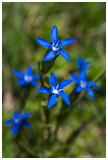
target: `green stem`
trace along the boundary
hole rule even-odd
[[[44,113],[46,121],[46,125],[48,125],[50,122],[50,113],[48,107],[46,107],[48,106],[44,107]],[[40,77],[41,87],[42,87],[46,86],[44,85],[43,76],[40,66],[40,62],[39,61],[38,65]],[[51,133],[49,126],[47,130],[48,131],[48,135],[47,142],[48,142],[48,144],[50,139]]]
[[[41,87],[44,87],[43,75],[42,74],[40,66],[40,62],[39,61],[38,65],[40,77]]]

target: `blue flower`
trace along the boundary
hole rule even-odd
[[[94,93],[92,89],[88,87],[92,86],[90,87],[94,87],[98,88],[100,86],[94,82],[90,81],[87,81],[86,78],[86,73],[87,75],[86,70],[84,70],[80,73],[79,78],[78,78],[74,75],[70,73],[71,74],[69,74],[73,81],[77,84],[76,91],[76,92],[80,92],[84,89],[86,89],[86,90],[90,96],[91,99],[95,98],[94,97]]]
[[[86,61],[85,63],[84,58],[77,58],[77,66],[79,70],[85,70],[90,68],[90,61]]]
[[[44,59],[44,61],[47,61],[54,58],[56,54],[56,52],[58,52],[69,62],[70,62],[70,58],[69,55],[66,51],[62,50],[62,49],[61,47],[72,43],[76,41],[76,40],[71,38],[65,39],[61,41],[58,41],[58,34],[57,27],[58,26],[54,25],[51,32],[50,39],[51,37],[51,42],[48,41],[43,39],[37,38],[34,39],[42,46],[46,48],[52,49],[47,53],[47,54]]]
[[[21,126],[22,125],[26,126],[27,128],[31,128],[31,126],[25,119],[29,117],[31,114],[32,113],[24,113],[20,115],[19,116],[19,112],[16,110],[15,112],[14,110],[13,117],[15,118],[11,119],[10,119],[4,122],[5,125],[14,125],[12,128],[12,133],[13,135],[16,134]]]
[[[72,82],[72,80],[64,80],[60,83],[57,84],[56,78],[54,74],[53,73],[50,75],[50,79],[48,80],[50,80],[50,84],[53,86],[49,88],[47,87],[43,87],[37,90],[38,92],[43,93],[47,93],[45,94],[52,93],[51,97],[49,99],[48,108],[52,107],[56,102],[59,94],[65,102],[69,105],[70,105],[70,103],[69,96],[65,93],[63,92],[63,88]]]
[[[29,67],[26,69],[24,74],[21,72],[17,70],[14,70],[13,73],[19,78],[21,79],[17,82],[17,85],[24,85],[30,83],[34,86],[36,87],[37,86],[37,82],[34,80],[39,79],[40,79],[40,75],[32,75],[32,67]]]

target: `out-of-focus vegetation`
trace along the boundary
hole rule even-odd
[[[105,131],[106,99],[106,83],[105,70],[106,66],[105,61],[105,38],[106,4],[102,2],[72,3],[60,3],[53,2],[49,3],[3,3],[3,78],[3,122],[8,119],[12,118],[13,111],[17,109],[22,113],[26,111],[32,113],[32,116],[28,119],[32,126],[31,130],[24,127],[15,136],[11,135],[11,126],[8,127],[3,125],[3,158],[25,157],[43,157],[70,158],[84,157],[82,158],[97,157],[105,157],[106,153],[105,152],[106,148],[105,137],[106,129]],[[87,93],[83,92],[77,96],[77,101],[74,91],[75,84],[73,83],[68,86],[64,89],[68,96],[71,92],[70,100],[71,98],[71,106],[67,106],[62,100],[60,96],[55,106],[47,110],[48,99],[49,95],[41,94],[37,92],[35,87],[31,86],[30,90],[25,90],[23,86],[17,86],[16,83],[19,80],[13,75],[12,70],[17,69],[23,72],[28,66],[32,66],[34,74],[38,74],[38,62],[43,60],[46,49],[40,46],[35,40],[36,37],[50,40],[50,34],[52,27],[56,24],[57,26],[60,40],[67,38],[73,38],[78,40],[74,43],[63,48],[69,53],[71,59],[71,63],[69,63],[60,55],[55,62],[55,64],[52,68],[44,77],[45,84],[49,87],[49,77],[52,72],[56,75],[58,82],[70,78],[68,74],[69,72],[73,72],[77,69],[76,60],[77,57],[83,57],[87,60],[90,60],[92,68],[87,71],[88,80],[96,81],[99,85],[99,89],[94,89],[95,95],[95,99],[92,101]],[[41,86],[39,80],[37,89]]]

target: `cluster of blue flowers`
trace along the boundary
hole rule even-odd
[[[92,89],[89,87],[94,87],[98,88],[99,87],[95,82],[89,81],[86,80],[87,72],[86,70],[91,68],[89,60],[85,62],[84,58],[77,58],[77,67],[80,73],[79,72],[79,76],[77,76],[71,73],[69,73],[69,74],[71,78],[72,79],[64,80],[60,83],[57,83],[56,77],[55,77],[54,73],[51,73],[49,80],[51,85],[51,87],[44,87],[37,89],[38,92],[47,94],[51,94],[50,98],[49,99],[48,108],[51,108],[57,101],[58,96],[60,95],[65,102],[69,105],[70,105],[70,101],[69,97],[65,92],[64,94],[63,88],[70,84],[70,83],[75,82],[76,84],[77,85],[75,90],[77,93],[80,92],[85,89],[88,93],[91,99],[95,98],[94,97],[94,93]],[[48,41],[40,38],[35,38],[36,41],[42,46],[49,49],[49,50],[45,57],[44,56],[44,61],[48,61],[54,58],[55,58],[56,54],[58,53],[64,57],[69,63],[70,61],[70,57],[68,53],[62,49],[62,46],[64,46],[72,43],[76,41],[76,40],[71,38],[65,39],[61,41],[58,40],[58,33],[56,25],[52,28],[50,38],[51,36],[51,42]],[[33,75],[33,72],[32,67],[28,67],[25,71],[25,73],[23,73],[17,70],[14,70],[13,73],[20,79],[17,83],[17,85],[26,85],[29,83],[30,83],[35,87],[37,86],[37,82],[34,80],[36,80],[40,79],[40,75]],[[5,124],[5,125],[9,125],[10,124],[14,125],[12,129],[12,134],[16,134],[19,129],[21,125],[25,125],[28,128],[32,127],[31,126],[25,119],[31,115],[30,113],[24,113],[21,115],[20,116],[18,111],[15,111],[13,114],[14,118],[6,121]]]

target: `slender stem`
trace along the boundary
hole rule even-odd
[[[48,108],[46,106],[44,109],[45,119],[46,117],[46,123],[48,127],[47,129],[48,133],[47,142],[48,144],[51,136],[51,131],[48,125],[49,123],[50,125],[50,112]]]
[[[43,75],[42,74],[40,66],[40,62],[39,61],[38,65],[40,77],[41,87],[44,87]]]
[[[48,107],[46,107],[48,106],[44,107],[44,112],[46,120],[46,121],[47,126],[50,122],[50,113]],[[43,77],[40,66],[40,62],[39,61],[38,65],[40,77],[41,87],[42,87],[46,86],[44,84]],[[48,136],[47,141],[49,144],[49,141],[51,134],[50,128],[48,126]]]

